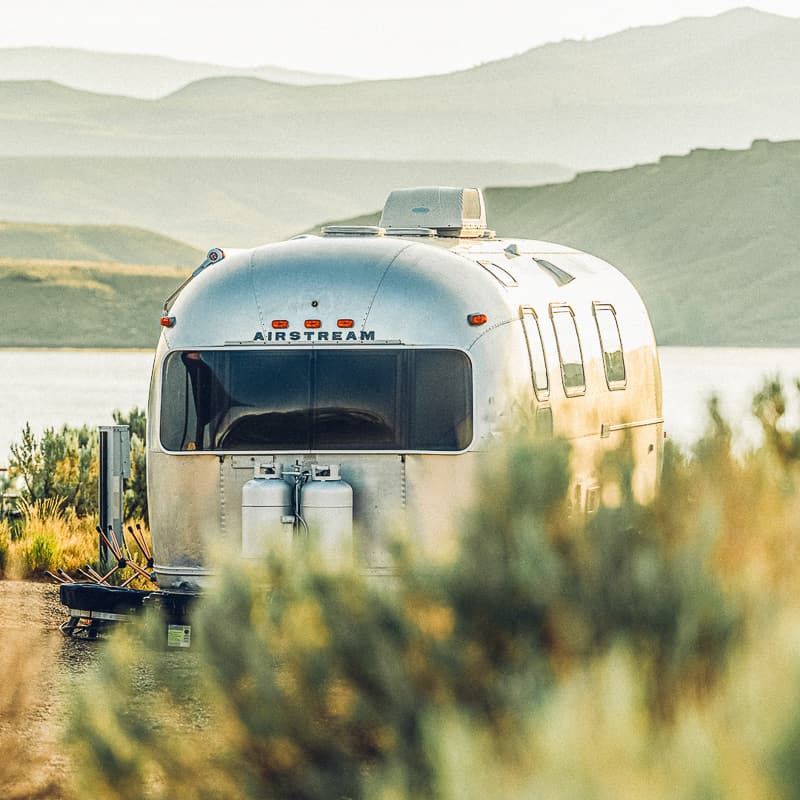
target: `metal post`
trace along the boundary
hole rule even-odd
[[[122,547],[123,525],[123,509],[124,479],[129,478],[131,471],[129,426],[125,425],[99,426],[99,526],[105,533],[111,525],[118,545]],[[101,538],[99,542],[100,564],[108,570],[113,564],[108,548]]]

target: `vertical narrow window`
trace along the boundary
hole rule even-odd
[[[528,352],[533,386],[537,399],[544,400],[549,397],[549,379],[541,334],[535,310],[529,307],[522,307],[520,311]]]
[[[609,388],[613,390],[626,388],[626,370],[618,323],[613,306],[595,303],[594,310],[603,357],[606,378]]]
[[[551,306],[550,311],[558,348],[564,391],[568,397],[580,395],[585,392],[585,377],[582,353],[574,313],[569,306]]]

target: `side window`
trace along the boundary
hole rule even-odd
[[[624,357],[618,323],[614,309],[612,305],[594,303],[594,311],[602,350],[606,378],[609,388],[613,390],[626,388],[626,373]]]
[[[522,307],[520,311],[529,357],[533,386],[536,396],[540,401],[549,398],[549,379],[541,334],[537,317],[533,308]]]
[[[565,394],[569,397],[580,395],[585,392],[585,377],[582,353],[574,313],[569,306],[551,306],[550,311],[557,342],[563,383]]]

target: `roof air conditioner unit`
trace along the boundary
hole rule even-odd
[[[389,233],[394,229],[413,229],[424,228],[435,229],[440,237],[482,237],[487,228],[484,202],[481,190],[477,188],[431,187],[417,187],[393,190],[387,198],[379,225]]]

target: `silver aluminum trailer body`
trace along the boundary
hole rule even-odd
[[[611,265],[574,249],[544,242],[497,238],[487,231],[386,229],[307,237],[226,254],[188,283],[170,306],[155,357],[148,418],[148,485],[155,568],[162,589],[201,589],[210,573],[209,554],[216,546],[242,549],[243,490],[261,464],[300,472],[314,465],[339,465],[342,479],[352,488],[354,562],[368,575],[392,573],[388,542],[400,525],[431,558],[445,557],[452,548],[459,511],[470,505],[484,454],[513,420],[520,418],[572,441],[573,505],[591,513],[599,501],[598,465],[603,454],[627,441],[634,459],[633,488],[642,500],[652,495],[659,476],[663,435],[660,375],[654,337],[646,309],[632,284]]]

